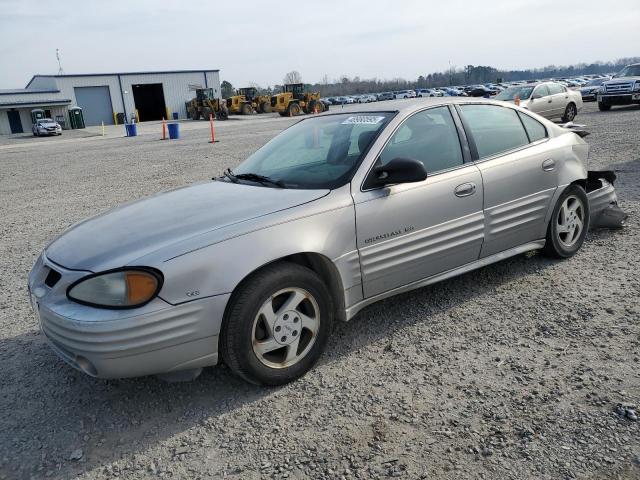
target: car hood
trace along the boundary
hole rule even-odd
[[[51,243],[45,250],[47,258],[68,269],[99,271],[124,266],[143,256],[170,245],[176,245],[179,251],[179,242],[227,227],[236,226],[235,234],[244,233],[247,227],[243,228],[250,220],[316,200],[328,194],[329,190],[314,190],[280,189],[215,181],[198,184],[163,193],[126,204],[74,225]]]
[[[608,84],[619,83],[625,83],[637,81],[640,81],[640,77],[632,76],[628,76],[630,77],[619,77],[613,78],[604,82],[604,83]]]

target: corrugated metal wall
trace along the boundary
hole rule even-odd
[[[32,125],[31,118],[31,110],[37,107],[30,107],[26,108],[16,108],[19,112],[23,130],[24,133],[30,133]],[[7,109],[0,110],[0,135],[7,135],[12,133],[10,127],[8,118]],[[53,106],[49,107],[45,106],[44,109],[51,110],[51,115],[54,120],[59,115],[63,115],[68,126],[67,106]]]

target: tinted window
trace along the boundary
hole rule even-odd
[[[555,83],[552,83],[548,84],[549,91],[551,95],[563,93],[565,89],[562,85]]]
[[[534,95],[537,96],[542,97],[547,96],[550,94],[548,89],[546,85],[539,85],[539,86],[535,88]]]
[[[516,111],[510,108],[493,105],[462,105],[461,110],[475,142],[479,157],[483,158],[522,146],[527,145],[529,141],[525,131]]]
[[[543,139],[547,136],[545,127],[541,123],[530,116],[529,115],[518,112],[528,134],[530,142],[534,142]]]
[[[463,159],[457,131],[448,107],[437,107],[417,113],[408,118],[394,134],[380,155],[380,159],[382,166],[395,158],[410,158],[422,161],[428,173],[432,173],[455,167],[463,164]]]

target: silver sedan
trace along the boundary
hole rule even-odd
[[[571,90],[557,82],[539,82],[509,87],[495,96],[495,99],[514,103],[548,119],[560,119],[564,122],[572,122],[583,107],[582,95],[579,91]]]
[[[195,378],[202,368],[224,361],[234,373],[253,383],[272,385],[287,383],[311,369],[327,346],[334,320],[351,320],[365,306],[393,295],[443,280],[533,249],[554,257],[569,258],[580,249],[591,221],[617,201],[609,173],[587,173],[588,145],[580,136],[522,108],[495,101],[454,98],[435,98],[362,106],[357,113],[326,114],[307,118],[288,128],[238,166],[215,179],[130,203],[73,226],[46,247],[30,273],[28,284],[31,303],[50,346],[66,362],[92,376],[109,378],[159,374],[169,379]]]

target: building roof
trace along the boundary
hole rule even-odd
[[[11,95],[32,94],[58,93],[61,92],[56,89],[0,89],[0,95]]]
[[[219,72],[219,69],[198,69],[194,70],[180,70],[158,71],[149,71],[127,72],[114,72],[98,73],[76,74],[66,74],[58,75],[54,74],[50,75],[42,74],[35,74],[28,83],[25,88],[28,88],[35,79],[39,77],[50,78],[50,77],[57,78],[80,77],[107,76],[143,75],[148,74],[169,74],[192,73],[215,72]]]
[[[65,105],[71,103],[71,99],[58,99],[56,100],[42,100],[19,102],[0,102],[0,108],[11,108],[20,107],[41,106]]]

